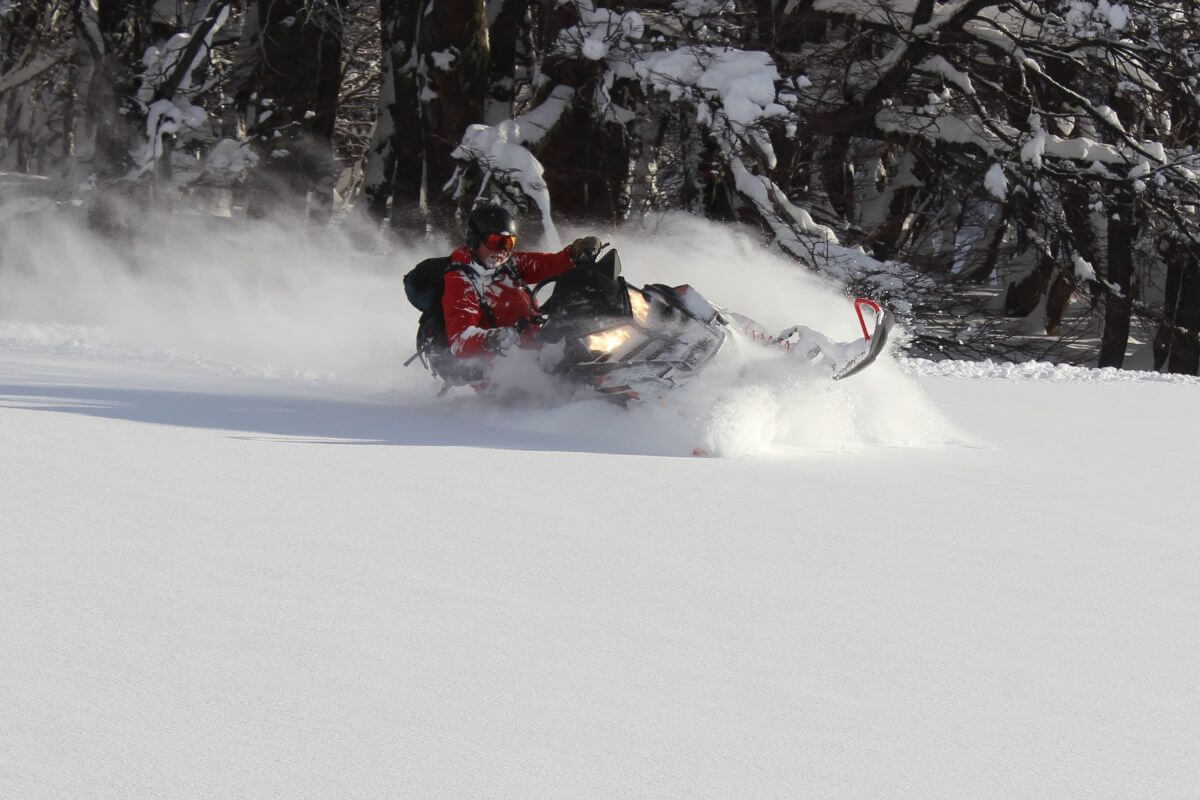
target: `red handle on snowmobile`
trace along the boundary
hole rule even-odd
[[[879,304],[871,299],[863,298],[856,298],[854,301],[855,310],[858,317],[865,341],[871,341],[871,335],[867,328],[863,314],[861,309],[863,305],[870,307],[878,317],[882,310]]]

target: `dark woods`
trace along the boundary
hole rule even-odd
[[[252,218],[279,215],[367,230],[454,231],[474,199],[487,196],[521,208],[528,222],[649,223],[661,213],[680,211],[744,226],[809,268],[825,272],[857,291],[885,297],[910,323],[913,353],[974,358],[1047,358],[1121,367],[1131,340],[1151,342],[1155,367],[1194,375],[1200,368],[1200,85],[1200,13],[1192,2],[848,0],[664,0],[606,4],[607,0],[0,0],[0,210],[0,224],[50,207],[81,206],[95,229],[126,236],[141,208],[173,208]]]

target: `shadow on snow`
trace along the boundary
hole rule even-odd
[[[605,436],[593,426],[588,436],[505,425],[501,411],[471,397],[403,406],[404,401],[339,399],[279,394],[235,394],[175,390],[41,384],[0,384],[0,407],[77,414],[103,418],[231,432],[246,440],[291,443],[441,447],[475,447],[535,451],[588,452],[637,455],[670,455],[654,448]],[[540,413],[532,408],[519,410],[525,418]]]

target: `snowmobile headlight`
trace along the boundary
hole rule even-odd
[[[642,292],[638,289],[630,288],[628,291],[632,313],[635,321],[639,324],[644,324],[649,316],[650,304]]]
[[[588,349],[597,354],[610,354],[632,337],[632,331],[627,325],[616,328],[610,329],[587,336],[585,342]]]

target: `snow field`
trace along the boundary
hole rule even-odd
[[[0,631],[6,654],[0,714],[15,722],[0,739],[0,791],[10,796],[109,795],[692,797],[831,795],[910,797],[1185,796],[1194,789],[1200,696],[1195,683],[1200,577],[1189,497],[1195,460],[1175,437],[1195,438],[1194,386],[926,379],[928,394],[990,447],[859,447],[856,453],[773,450],[767,458],[707,459],[628,455],[627,439],[609,450],[604,429],[560,434],[508,413],[436,406],[408,410],[263,378],[185,374],[86,356],[8,351],[0,359],[0,513],[5,581]],[[1122,429],[1148,403],[1158,418]]]
[[[0,796],[513,797],[1165,798],[1199,793],[1200,552],[1194,504],[1197,381],[1072,368],[883,362],[844,383],[814,384],[760,364],[749,379],[698,384],[675,408],[650,404],[628,413],[599,402],[552,408],[495,408],[464,392],[438,401],[424,373],[401,369],[412,321],[398,284],[405,265],[345,256],[264,229],[230,262],[219,242],[175,237],[121,259],[62,231],[40,232],[36,247],[6,241],[0,312]],[[799,321],[846,339],[857,325],[847,302],[716,227],[670,221],[651,238],[619,243],[631,280],[690,281],[707,295],[777,327]],[[697,441],[730,458],[690,458]]]

